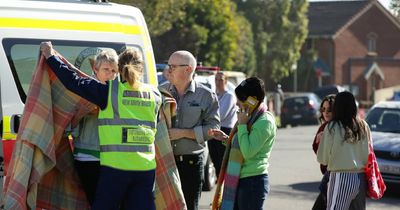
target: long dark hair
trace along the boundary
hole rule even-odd
[[[329,129],[331,133],[334,124],[339,123],[342,125],[345,131],[344,140],[353,143],[355,143],[361,140],[361,137],[366,135],[366,126],[364,122],[357,115],[357,111],[358,111],[355,99],[352,93],[345,91],[347,92],[341,92],[336,95],[335,100],[333,107],[332,114],[333,115],[332,119],[332,123]]]
[[[336,95],[334,94],[330,94],[325,96],[320,104],[320,115],[319,119],[322,124],[323,122],[324,124],[325,120],[321,111],[323,107],[323,104],[326,102],[330,103],[329,104],[329,109],[332,110],[333,108],[334,103]]]

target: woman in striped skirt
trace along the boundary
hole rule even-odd
[[[349,92],[342,92],[337,94],[333,107],[332,113],[333,117],[331,122],[325,127],[321,141],[317,153],[317,161],[324,165],[327,165],[330,172],[330,176],[328,185],[327,200],[327,210],[358,210],[365,209],[366,203],[366,181],[364,171],[367,164],[368,154],[368,137],[370,134],[370,130],[366,122],[357,116],[357,108],[354,96]]]

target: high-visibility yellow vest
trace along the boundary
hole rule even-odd
[[[155,136],[158,111],[161,103],[161,96],[157,89],[149,85],[144,84],[137,90],[133,90],[128,83],[121,83],[116,80],[110,81],[107,107],[99,112],[98,120],[98,126],[100,145],[100,161],[101,165],[123,170],[136,171],[143,171],[155,169],[156,165],[155,156],[154,140]]]

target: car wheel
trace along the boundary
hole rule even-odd
[[[211,191],[215,185],[217,180],[216,171],[212,161],[209,155],[208,155],[206,163],[204,167],[204,177],[202,189],[204,191]]]

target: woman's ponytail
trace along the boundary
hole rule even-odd
[[[119,61],[118,63],[119,67],[119,71],[121,75],[123,80],[127,81],[130,85],[130,86],[134,86],[135,83],[139,81],[143,73],[144,68],[143,64],[144,65],[140,55],[139,54],[136,50],[129,48],[126,49],[126,50],[122,52],[119,56]]]

